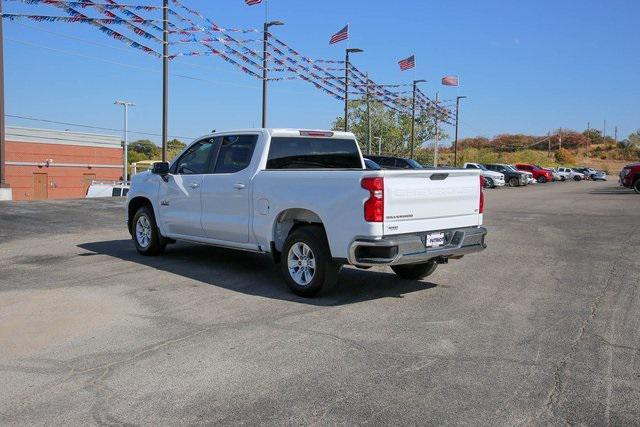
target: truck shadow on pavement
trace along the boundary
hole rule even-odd
[[[275,265],[268,254],[261,254],[207,246],[182,243],[170,245],[162,256],[148,257],[138,254],[129,238],[80,244],[79,248],[90,251],[77,256],[104,255],[139,264],[161,271],[184,277],[202,284],[214,286],[246,294],[319,306],[336,306],[384,298],[402,298],[404,294],[436,288],[435,283],[399,279],[394,273],[359,269],[348,267],[342,269],[336,287],[330,292],[315,298],[301,298],[291,293],[280,274],[279,266]],[[136,275],[158,274],[150,272],[136,272]],[[165,276],[169,281],[171,276]]]

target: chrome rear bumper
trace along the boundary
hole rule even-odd
[[[458,256],[481,251],[487,247],[484,241],[488,229],[481,227],[469,227],[460,229],[436,230],[430,232],[384,237],[377,239],[356,238],[351,244],[349,252],[349,263],[353,265],[364,266],[409,264],[425,262],[433,258]],[[437,247],[425,247],[426,235],[435,232],[445,232],[445,240],[444,245]]]

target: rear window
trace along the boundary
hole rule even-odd
[[[271,141],[267,163],[267,169],[362,169],[362,164],[355,140],[332,138],[274,137]]]

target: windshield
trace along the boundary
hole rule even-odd
[[[505,168],[509,171],[516,172],[520,172],[513,167],[514,166],[509,165],[504,165]]]

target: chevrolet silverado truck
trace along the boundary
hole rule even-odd
[[[484,249],[486,229],[482,227],[484,200],[480,171],[469,169],[367,170],[354,134],[342,132],[283,129],[258,129],[215,133],[197,139],[171,162],[156,162],[152,170],[133,176],[126,207],[128,228],[137,251],[144,255],[160,255],[168,243],[184,241],[270,254],[280,267],[288,286],[298,295],[311,296],[331,288],[336,282],[341,267],[346,264],[366,269],[373,266],[389,266],[400,278],[418,280],[432,274],[438,265]]]

